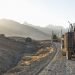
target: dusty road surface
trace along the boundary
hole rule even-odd
[[[66,67],[67,69],[66,74],[69,75],[75,75],[75,58],[71,59],[73,60],[67,60],[66,63]]]
[[[39,74],[40,75],[66,75],[67,74],[66,71],[66,58],[62,56],[60,48],[60,45],[58,43],[56,44],[57,52],[55,56],[52,60],[48,65],[48,66],[43,69]]]
[[[48,66],[44,68],[42,72],[39,73],[39,75],[66,75],[66,61],[65,57],[63,57],[61,53],[60,46],[59,44],[55,44],[57,48],[57,52],[55,56],[52,60],[48,65]]]
[[[75,75],[75,58],[71,59],[72,60],[67,60],[65,56],[62,56],[61,50],[60,49],[60,45],[58,44],[56,44],[57,50],[57,52],[55,56],[49,64],[38,74],[41,75]]]

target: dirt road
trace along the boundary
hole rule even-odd
[[[58,44],[56,44],[57,50],[58,50],[55,56],[52,61],[48,64],[48,66],[43,69],[39,74],[40,75],[75,75],[75,58],[74,58],[71,60],[67,60],[65,56],[62,56],[61,50],[60,49],[60,45]]]
[[[52,61],[48,64],[48,66],[44,68],[44,70],[40,73],[38,74],[41,75],[66,75],[66,61],[65,57],[63,57],[61,53],[60,46],[59,44],[56,44],[57,50],[57,52],[55,56]]]
[[[66,69],[67,67],[66,74],[69,75],[75,75],[75,58],[71,60],[67,60],[66,63]]]

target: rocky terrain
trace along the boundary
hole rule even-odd
[[[55,53],[51,48],[51,42],[50,40],[46,41],[48,40],[36,41],[29,39],[31,38],[26,38],[24,43],[24,40],[23,42],[21,41],[22,39],[20,41],[7,37],[2,34],[1,36],[0,34],[0,75],[13,75],[11,74],[15,75],[19,75],[17,74],[22,75],[26,75],[26,74],[30,75],[32,72],[32,75],[35,74],[37,74],[43,67],[49,63],[49,56],[53,57]],[[53,54],[50,53],[53,52]],[[40,68],[39,69],[39,70],[36,69]]]
[[[26,38],[21,38],[21,37],[17,40],[7,37],[6,37],[2,35],[1,37],[0,35],[0,75],[75,75],[75,58],[71,59],[72,60],[67,60],[65,56],[62,55],[62,52],[60,48],[60,43],[51,43],[51,41],[49,40],[44,40],[36,41],[32,40],[32,42],[28,42],[27,43]],[[23,41],[24,39],[25,41],[25,42]],[[51,48],[52,46],[53,50]],[[21,41],[18,41],[19,40]]]
[[[38,51],[36,53],[30,54],[32,53],[28,54],[24,53],[22,57],[15,67],[12,68],[3,74],[4,75],[32,75],[30,74],[35,75],[41,70],[41,69],[49,63],[49,60],[48,60],[50,57],[48,56],[52,56],[51,57],[51,60],[53,55],[54,57],[55,51],[54,53],[52,48],[51,50],[50,44],[51,45],[50,41],[45,42],[47,41],[39,41],[38,40],[39,44],[37,44],[38,47]],[[34,50],[34,47],[31,45],[28,44],[28,46],[26,49],[30,50],[29,49],[31,50],[32,49],[32,46]],[[31,47],[29,48],[30,45]],[[36,50],[37,50],[37,49],[36,48]],[[52,53],[54,54],[51,54]],[[38,69],[39,69],[39,70],[38,71]]]
[[[6,72],[7,70],[9,70],[10,68],[13,68],[20,61],[23,55],[30,55],[34,53],[37,52],[37,47],[36,47],[36,43],[35,42],[32,42],[32,43],[27,43],[26,42],[24,43],[24,42],[16,41],[16,40],[11,39],[4,36],[0,36],[0,75]],[[34,44],[35,43],[35,44]]]

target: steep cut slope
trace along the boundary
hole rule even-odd
[[[42,40],[41,39],[43,40],[44,39],[50,39],[50,36],[47,34],[37,29],[30,26],[24,25],[14,21],[5,19],[1,19],[0,22],[0,31],[1,35],[2,33],[7,35],[10,36],[17,36],[30,37],[34,39]]]
[[[13,67],[17,64],[20,59],[22,55],[25,51],[25,45],[23,43],[17,42],[13,40],[8,39],[10,38],[0,37],[0,75],[5,72],[9,69]]]

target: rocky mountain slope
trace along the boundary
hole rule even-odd
[[[19,23],[14,21],[5,19],[1,19],[0,22],[0,34],[6,34],[8,36],[16,36],[27,37],[31,37],[31,38],[40,40],[43,39],[50,39],[50,36],[42,31],[35,28],[34,27],[22,24]]]
[[[45,27],[35,26],[31,24],[25,23],[23,24],[31,26],[47,34],[51,36],[52,34],[52,32],[58,35],[59,36],[61,36],[61,31],[62,29],[62,34],[68,31],[68,28],[64,28],[63,26],[59,26],[50,24]]]

